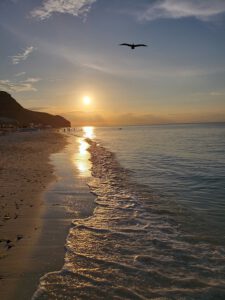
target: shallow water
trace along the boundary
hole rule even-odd
[[[171,127],[155,127],[132,127],[119,130],[115,128],[107,129],[95,129],[95,137],[91,129],[85,130],[81,143],[80,155],[84,158],[83,167],[76,166],[84,176],[88,170],[88,159],[87,144],[91,145],[89,150],[92,166],[92,178],[89,182],[90,191],[96,196],[96,207],[92,216],[75,220],[67,238],[65,263],[61,271],[46,274],[41,280],[39,288],[33,299],[225,299],[225,250],[222,241],[224,226],[221,210],[224,206],[223,190],[224,160],[224,127],[216,127],[201,128],[201,126]],[[208,231],[212,223],[216,225],[212,231]]]
[[[96,138],[100,140],[105,147],[116,153],[117,158],[122,165],[133,172],[132,176],[135,182],[146,185],[151,192],[161,197],[166,201],[171,201],[180,207],[179,209],[189,212],[191,219],[193,216],[193,226],[198,227],[201,232],[211,238],[217,239],[225,245],[225,132],[225,124],[200,124],[196,125],[174,125],[131,127],[124,127],[122,131],[117,128],[105,129],[96,128]]]

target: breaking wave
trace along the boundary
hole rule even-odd
[[[179,223],[176,210],[173,206],[166,205],[160,198],[155,196],[146,188],[133,182],[129,171],[121,167],[114,154],[94,141],[86,139],[90,146],[89,151],[91,155],[92,169],[92,180],[89,184],[90,190],[96,197],[96,207],[92,216],[85,219],[78,219],[74,220],[67,239],[65,263],[61,271],[49,273],[42,277],[39,288],[32,299],[177,299],[194,300],[225,299],[225,249],[220,246],[210,244],[206,242],[196,242],[195,234],[185,234]]]

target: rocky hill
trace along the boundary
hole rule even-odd
[[[0,119],[6,118],[10,119],[15,120],[20,127],[26,127],[30,125],[32,123],[35,125],[50,126],[55,128],[64,127],[70,127],[71,125],[69,121],[62,117],[58,115],[52,115],[47,113],[41,112],[37,112],[26,109],[21,106],[15,99],[11,97],[11,95],[6,92],[2,91],[0,91]]]

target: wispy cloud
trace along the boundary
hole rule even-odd
[[[23,52],[19,53],[16,55],[11,57],[12,59],[12,63],[14,64],[18,64],[22,61],[25,61],[28,57],[35,49],[33,46],[29,46],[31,47],[27,47]]]
[[[29,110],[36,111],[44,111],[44,112],[48,110],[50,108],[48,107],[44,106],[46,107],[40,106],[42,107],[38,106],[32,106],[28,108]]]
[[[104,67],[103,64],[91,63],[85,63],[84,62],[83,67],[97,71],[108,74],[112,74],[113,72],[113,70],[109,67]]]
[[[114,64],[109,61],[105,61],[100,59],[94,62],[88,61],[88,57],[82,65],[84,68],[92,70],[96,72],[103,73],[106,75],[112,75],[119,76],[127,78],[133,78],[146,79],[153,78],[188,79],[200,77],[205,76],[213,76],[217,74],[224,74],[225,70],[223,66],[219,67],[210,68],[209,66],[199,67],[191,65],[171,66],[162,65],[158,60],[156,63],[149,65],[144,62],[144,63],[139,62],[138,64],[132,62],[128,64],[125,60],[119,62],[119,64]]]
[[[122,114],[118,114],[117,116],[113,116],[112,119],[111,123],[114,125],[118,124],[119,125],[142,125],[155,124],[159,124],[168,123],[169,121],[168,119],[163,116],[159,116],[149,113],[144,114],[134,113],[126,113]]]
[[[38,78],[27,78],[26,80],[20,81],[2,80],[0,80],[0,89],[9,92],[24,92],[33,91],[37,91],[36,87],[33,85],[41,80],[42,79]]]
[[[225,1],[221,0],[161,0],[157,0],[157,1],[149,5],[143,10],[136,13],[137,18],[141,21],[150,21],[158,19],[178,19],[182,18],[193,17],[202,21],[208,21],[214,18],[219,15],[225,14]]]
[[[61,114],[66,118],[68,118],[73,124],[74,125],[78,126],[93,125],[97,126],[101,124],[102,125],[106,125],[107,123],[105,119],[102,115],[97,112],[96,113],[90,112],[77,111],[74,111],[70,112]]]
[[[38,78],[35,78],[31,77],[29,78],[28,78],[24,81],[27,83],[35,83],[40,81],[42,79]]]
[[[213,96],[223,96],[224,98],[225,94],[225,91],[214,91],[210,92],[210,95]]]
[[[63,113],[62,115],[70,120],[74,126],[84,126],[91,125],[95,126],[118,125],[138,125],[157,124],[168,123],[170,120],[166,117],[162,117],[152,114],[127,113],[121,114],[108,114],[100,112],[92,113],[85,112],[81,111],[74,111],[67,113]]]
[[[70,14],[76,16],[86,16],[90,10],[93,3],[94,3],[98,0],[44,0],[41,7],[36,8],[32,11],[31,12],[31,16],[40,20],[44,20],[52,16],[53,13],[63,13]]]
[[[20,72],[14,75],[15,76],[17,77],[26,75],[26,72]]]

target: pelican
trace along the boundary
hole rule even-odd
[[[133,44],[123,43],[119,45],[122,46],[127,46],[131,48],[133,50],[137,47],[147,47],[147,45],[145,44]]]

